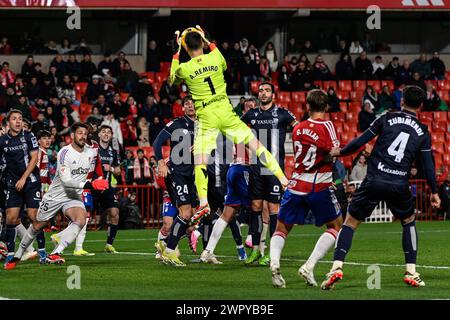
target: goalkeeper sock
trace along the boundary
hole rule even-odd
[[[279,164],[275,158],[273,156],[265,147],[261,145],[256,151],[256,154],[263,165],[273,174],[277,177],[278,180],[282,182],[287,180]]]
[[[200,207],[208,202],[207,196],[208,178],[207,170],[207,166],[203,164],[200,165],[195,165],[195,170],[194,168],[195,176],[195,184],[197,191],[198,196],[200,203]]]

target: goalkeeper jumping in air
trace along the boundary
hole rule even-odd
[[[256,138],[249,127],[233,112],[233,108],[226,93],[226,84],[223,73],[227,70],[227,63],[217,47],[206,38],[204,32],[198,25],[194,28],[188,28],[180,35],[179,31],[175,31],[174,52],[170,73],[170,83],[178,84],[184,81],[193,97],[198,121],[194,143],[195,183],[200,203],[199,207],[196,213],[196,218],[209,214],[210,210],[207,198],[207,188],[208,184],[207,165],[211,151],[215,149],[217,137],[220,131],[236,144],[243,143],[248,145],[250,149],[258,156],[262,164],[278,178],[283,186],[287,186],[288,181],[278,163],[272,155]],[[191,216],[180,215],[176,219],[168,240],[168,244],[163,256],[164,262],[179,266],[185,266],[177,257],[174,250],[181,236],[185,234]],[[179,63],[179,57],[182,45],[192,59],[185,63]],[[209,45],[210,53],[204,54],[203,48]]]

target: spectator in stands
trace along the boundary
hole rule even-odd
[[[4,108],[2,112],[4,114],[5,114],[18,103],[18,98],[15,92],[13,87],[8,87],[6,90],[5,102],[4,103]]]
[[[323,29],[321,29],[320,28],[319,33],[315,40],[317,51],[317,52],[322,53],[327,53],[330,51],[330,47],[331,47],[329,39]]]
[[[329,107],[328,112],[340,112],[340,100],[337,96],[334,87],[330,86],[327,91],[328,97],[328,103]]]
[[[34,58],[32,55],[28,55],[25,61],[22,66],[21,71],[22,76],[28,81],[30,76],[35,73],[35,65]]]
[[[235,93],[239,91],[239,87],[240,85],[238,81],[238,76],[241,64],[243,63],[244,57],[240,49],[240,46],[238,42],[234,43],[233,48],[230,53],[230,58],[229,62],[230,68],[230,73],[232,85],[231,91]]]
[[[160,100],[159,105],[161,112],[161,120],[166,124],[172,120],[173,118],[172,109],[170,104],[169,103],[168,99],[164,98],[163,98],[161,99]]]
[[[278,60],[276,51],[272,42],[268,42],[266,45],[264,52],[264,56],[266,57],[269,62],[271,71],[274,72],[278,70]]]
[[[306,40],[303,45],[302,49],[302,53],[311,53],[316,52],[316,48],[314,47],[313,46],[311,41],[310,40]]]
[[[448,217],[450,217],[450,173],[447,173],[446,180],[440,185],[439,190],[439,196],[441,200],[441,207],[438,211],[438,215]]]
[[[260,71],[260,75],[263,81],[270,81],[271,79],[271,72],[270,65],[268,59],[264,56],[263,56],[260,61],[259,66]]]
[[[243,97],[240,97],[239,102],[233,109],[236,114],[241,118],[244,113],[244,104],[246,100],[245,96],[241,96]],[[182,100],[185,101],[186,97]],[[191,96],[190,98],[192,99]]]
[[[133,70],[128,62],[124,62],[126,63],[123,63],[122,72],[118,80],[118,86],[126,92],[132,92],[132,91],[135,87],[139,79],[137,72]]]
[[[78,82],[79,79],[81,74],[81,67],[80,62],[78,62],[75,55],[73,54],[69,54],[69,57],[67,62],[66,63],[66,74],[70,75],[72,78],[74,82]]]
[[[164,127],[164,126],[163,122],[162,124],[159,117],[155,117],[154,116],[153,121],[149,128],[150,132],[150,145],[153,145],[153,143],[157,136]]]
[[[112,101],[114,96],[119,90],[116,86],[113,81],[113,78],[109,75],[105,75],[103,79],[103,87],[107,101]]]
[[[322,55],[317,55],[315,61],[313,65],[312,75],[314,80],[328,80],[332,78],[331,72],[326,63],[325,63]]]
[[[117,77],[121,76],[124,71],[130,69],[126,69],[125,70],[127,62],[129,66],[129,64],[128,60],[126,58],[126,54],[122,51],[121,51],[113,62],[113,72],[112,76],[115,77]]]
[[[66,74],[66,63],[63,59],[63,57],[61,54],[57,54],[50,64],[50,67],[56,67],[58,78],[62,78],[63,75]]]
[[[179,98],[177,98],[173,104],[172,106],[172,110],[173,118],[181,117],[184,116],[184,112],[182,102],[183,101]]]
[[[169,102],[172,103],[178,98],[180,93],[179,92],[178,86],[173,84],[170,84],[168,80],[163,81],[163,82],[159,92],[159,95],[160,99],[164,98],[168,99]]]
[[[135,120],[138,116],[139,110],[139,108],[136,101],[133,96],[132,97],[131,95],[127,97],[126,106],[126,107],[128,111],[128,115],[131,115]]]
[[[138,137],[135,119],[134,120],[133,116],[129,115],[126,119],[126,120],[121,122],[120,124],[124,142],[125,147],[126,146],[138,146]]]
[[[338,45],[337,52],[340,53],[341,53],[341,58],[343,53],[347,53],[347,54],[349,53],[349,49],[345,40],[341,39],[340,38]]]
[[[100,114],[105,115],[107,114],[107,111],[111,109],[106,100],[106,98],[104,94],[100,94],[97,99],[95,103],[94,102],[93,107],[97,107],[99,110]]]
[[[44,79],[46,75],[42,70],[42,66],[41,63],[38,62],[34,64],[34,72],[30,73],[37,78],[39,84],[42,85],[44,81]]]
[[[47,100],[52,96],[58,95],[57,94],[56,87],[54,82],[52,80],[52,76],[50,75],[48,75],[44,77],[44,83],[42,87],[41,93],[41,97],[45,100]]]
[[[439,107],[441,103],[441,100],[439,96],[431,83],[427,83],[426,86],[426,98],[424,102],[423,103],[423,111],[436,111]]]
[[[291,74],[290,79],[291,87],[292,91],[306,91],[312,88],[313,84],[313,79],[312,72],[308,69],[307,68],[304,62],[300,62],[295,72]]]
[[[291,74],[295,72],[297,70],[298,66],[298,61],[297,57],[294,56],[290,58],[288,66],[289,66],[288,71]]]
[[[122,133],[119,122],[115,119],[114,114],[114,113],[111,109],[106,115],[101,125],[106,125],[111,127],[113,132],[113,137],[115,137],[121,146],[122,144],[123,146],[123,138]]]
[[[69,75],[65,74],[63,78],[61,85],[57,86],[57,91],[59,99],[60,98],[64,97],[68,99],[70,103],[79,106],[81,102],[76,100],[76,95],[74,86]]]
[[[133,184],[134,176],[133,178],[134,165],[134,161],[133,152],[130,150],[126,150],[125,153],[125,158],[120,165],[123,170],[125,174],[125,182],[128,186],[129,185]]]
[[[368,31],[366,31],[364,37],[363,42],[362,40],[361,44],[364,49],[364,51],[369,52],[374,52],[375,44],[375,43],[371,38],[371,33]]]
[[[150,142],[149,144],[150,137],[149,124],[145,118],[141,117],[138,121],[137,126],[137,141],[139,146],[142,147],[150,147]]]
[[[140,105],[144,104],[147,96],[149,95],[153,95],[154,93],[153,88],[149,79],[145,76],[143,76],[135,83],[133,88],[131,94],[135,99],[139,105]],[[178,89],[178,87],[175,88]]]
[[[160,54],[157,49],[157,44],[155,40],[150,40],[148,44],[147,52],[147,56],[146,71],[153,72],[159,72],[160,70],[160,65],[161,59]]]
[[[365,156],[364,155],[360,155],[356,164],[352,169],[351,173],[349,177],[349,181],[363,181],[365,178],[367,174],[367,160]]]
[[[128,230],[129,229],[142,229],[144,226],[141,215],[141,210],[136,202],[137,197],[136,196],[136,192],[130,192],[121,204],[121,208],[124,213],[123,217],[124,225],[124,229]]]
[[[36,118],[36,121],[32,122],[32,128],[31,130],[36,136],[38,132],[42,130],[46,130],[49,131],[50,129],[48,118],[47,120],[43,111],[39,111]]]
[[[97,73],[97,69],[95,65],[92,61],[92,58],[90,54],[84,54],[83,59],[80,64],[80,79],[78,79],[82,82],[89,82],[92,76]]]
[[[63,54],[68,54],[73,52],[70,41],[67,39],[63,39],[61,46],[61,48],[59,50],[60,53]]]
[[[2,37],[2,38],[0,42],[0,54],[5,55],[9,55],[13,53],[13,51],[12,46],[11,46],[7,37]]]
[[[339,60],[336,64],[335,68],[337,80],[349,80],[353,79],[354,68],[352,63],[351,56],[347,53],[349,52],[342,52]]]
[[[23,78],[19,75],[17,75],[15,80],[14,83],[14,89],[17,95],[24,94],[25,92],[25,85],[23,81]]]
[[[399,71],[398,76],[395,80],[394,78],[395,85],[398,86],[402,84],[406,84],[412,77],[412,74],[409,62],[408,60],[404,60],[403,64]]]
[[[239,43],[240,47],[240,49],[243,55],[245,55],[249,54],[248,51],[249,47],[249,43],[247,39],[246,38],[242,38],[244,39],[241,39]]]
[[[95,102],[100,94],[105,94],[104,87],[102,83],[101,84],[102,78],[102,77],[98,75],[93,75],[92,77],[92,81],[88,84],[85,96],[86,96],[90,104],[91,103],[95,103]]]
[[[133,185],[151,185],[152,181],[151,171],[150,166],[148,160],[144,155],[144,153],[143,149],[138,149],[137,152],[137,157],[134,162],[134,166],[133,175],[134,178]]]
[[[363,98],[363,101],[369,100],[373,106],[375,111],[376,111],[381,108],[380,107],[379,96],[377,92],[375,91],[373,87],[369,85],[369,86],[366,87]]]
[[[94,105],[93,104],[91,113],[87,119],[87,122],[90,123],[96,123],[98,127],[103,121],[103,115],[102,115],[98,105]]]
[[[42,89],[40,84],[39,84],[36,76],[32,76],[29,82],[25,87],[25,93],[28,98],[30,102],[30,103],[34,104],[34,101],[40,96],[41,92]]]
[[[381,80],[383,78],[385,66],[382,60],[382,57],[378,55],[377,57],[376,55],[374,62],[372,63],[373,69],[373,71],[372,78],[375,79]]]
[[[255,61],[252,61],[249,55],[245,55],[244,58],[244,62],[241,64],[240,69],[241,81],[242,89],[245,93],[247,96],[250,92],[250,82],[253,81],[258,80],[259,76],[259,70],[258,66]]]
[[[371,78],[373,72],[373,68],[372,64],[368,58],[367,57],[367,53],[363,51],[357,59],[355,59],[355,79],[364,80],[372,79]]]
[[[444,62],[439,58],[439,54],[438,52],[434,52],[433,56],[429,61],[429,62],[431,69],[431,75],[430,79],[439,80],[444,80],[445,78],[446,67]]]
[[[58,116],[57,114],[57,125],[58,135],[61,136],[69,135],[70,133],[70,128],[74,122],[74,120],[70,114],[67,107],[62,107]]]
[[[280,91],[291,91],[291,88],[290,77],[288,73],[287,68],[285,65],[283,65],[278,75],[278,82]]]
[[[104,58],[98,65],[98,72],[103,76],[108,74],[114,77],[116,77],[114,70],[114,64],[112,61],[111,55],[110,53],[106,53],[104,54]]]
[[[81,38],[79,43],[77,47],[75,48],[75,52],[73,53],[84,56],[86,54],[92,54],[92,51],[87,44],[85,39],[83,38]]]
[[[296,43],[296,39],[293,37],[289,39],[287,46],[287,54],[296,54],[300,52],[298,44]]]
[[[256,62],[256,64],[259,64],[260,62],[260,55],[258,50],[255,46],[254,44],[250,44],[248,48],[247,52],[251,59],[251,60]]]
[[[412,75],[412,79],[411,79],[405,83],[408,85],[414,85],[418,86],[424,90],[424,91],[426,90],[426,86],[423,78],[420,74],[419,72],[414,72]]]
[[[391,61],[386,67],[384,70],[383,75],[384,79],[389,80],[397,80],[399,75],[400,69],[399,58],[395,56]]]
[[[365,100],[363,104],[363,109],[358,115],[358,123],[359,131],[363,132],[364,131],[369,128],[371,124],[376,118],[374,111],[374,107],[370,101],[371,100]]]
[[[14,84],[16,75],[15,74],[15,73],[10,70],[10,67],[9,62],[4,61],[2,65],[2,69],[0,75],[2,85],[6,88],[13,84]]]
[[[397,110],[396,109],[396,100],[395,96],[391,93],[389,86],[385,85],[384,87],[383,85],[382,91],[379,98],[380,108],[377,112],[381,113],[386,110],[391,111]]]
[[[30,108],[27,97],[25,95],[21,94],[22,95],[18,95],[18,99],[17,103],[13,108],[18,110],[21,111],[24,119],[32,120]]]
[[[159,116],[161,115],[159,111],[158,105],[156,104],[155,99],[153,95],[149,95],[148,97],[147,95],[146,101],[142,106],[138,113],[139,117],[145,117],[148,122],[152,123],[155,116]]]
[[[413,74],[417,72],[418,73],[419,73],[421,78],[425,80],[430,78],[431,76],[431,66],[429,62],[428,63],[426,54],[421,53],[423,54],[420,54],[419,58],[414,61],[411,65],[410,67]]]
[[[352,54],[360,54],[365,51],[364,50],[362,46],[361,46],[359,41],[355,40],[357,41],[352,41],[349,49],[349,53]]]
[[[298,62],[304,62],[306,67],[308,70],[312,70],[312,65],[307,56],[305,55],[307,54],[302,53],[299,57]]]
[[[39,111],[41,111],[45,113],[46,107],[46,102],[42,97],[38,97],[37,99],[36,97],[35,104],[35,108]]]

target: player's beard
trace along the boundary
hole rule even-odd
[[[74,139],[74,143],[79,147],[82,149],[82,147],[83,149],[86,143],[86,140],[82,140],[78,141],[79,140]]]
[[[263,106],[270,105],[268,104],[272,103],[273,99],[271,98],[267,98],[267,99],[266,101],[262,101],[261,99],[261,103]]]

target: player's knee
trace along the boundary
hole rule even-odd
[[[330,234],[336,239],[339,231],[333,227],[329,228],[325,231]]]
[[[252,211],[262,211],[263,209],[263,201],[261,200],[253,200],[251,204],[251,207]]]
[[[359,225],[362,222],[352,217],[350,213],[347,213],[347,215],[344,223],[345,225],[350,227],[355,230]]]
[[[402,225],[405,225],[410,223],[414,221],[415,219],[415,215],[411,215],[411,216],[405,219],[400,220],[402,221]]]

